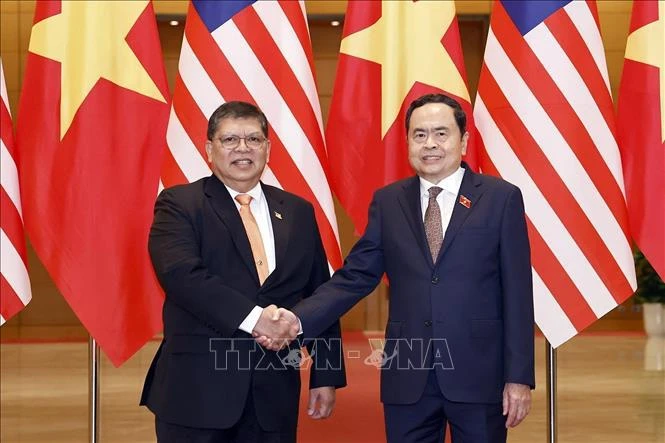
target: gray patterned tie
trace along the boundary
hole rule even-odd
[[[429,189],[429,199],[428,206],[425,213],[424,220],[425,231],[427,240],[429,246],[433,261],[436,262],[443,240],[443,231],[440,208],[436,199],[443,189],[439,187],[434,186]]]

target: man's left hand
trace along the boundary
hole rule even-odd
[[[507,416],[506,421],[506,428],[518,426],[528,414],[531,406],[531,388],[527,385],[512,383],[506,383],[503,392],[503,415]]]
[[[310,389],[308,409],[307,414],[314,419],[324,419],[330,416],[334,407],[335,402],[336,392],[334,387],[322,387]]]

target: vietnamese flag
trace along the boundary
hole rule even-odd
[[[653,1],[634,1],[618,101],[618,136],[621,153],[631,234],[637,245],[661,277],[665,279],[665,0]]]
[[[154,276],[147,250],[147,241],[154,201],[158,190],[159,173],[169,109],[167,84],[153,7],[149,1],[38,1],[36,5],[17,124],[17,143],[23,206],[26,230],[35,250],[58,287],[82,323],[115,365],[123,363],[161,328],[162,292]]]
[[[406,130],[404,124],[406,110],[413,100],[427,93],[444,93],[459,101],[467,114],[467,125],[470,136],[466,160],[473,167],[477,164],[474,149],[475,135],[454,2],[450,1],[354,1],[348,3],[337,71],[326,134],[333,190],[354,223],[356,234],[363,233],[367,222],[367,212],[374,190],[414,173],[408,162]]]

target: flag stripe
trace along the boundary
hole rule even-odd
[[[539,274],[534,269],[533,274],[534,300],[534,318],[539,327],[553,347],[557,347],[576,335],[578,331],[566,315],[557,301],[557,299],[544,283]]]
[[[280,143],[272,146],[270,166],[278,179],[285,189],[299,189],[299,195],[313,203],[315,213],[324,245],[339,244],[338,236],[336,226],[325,222],[326,216],[321,207],[317,202],[317,197],[311,188],[307,186],[297,166],[293,162],[291,158]],[[333,269],[338,269],[342,264],[342,259],[340,250],[336,248],[329,249],[331,250],[326,249],[327,258]]]
[[[544,299],[553,293],[560,294],[558,301],[559,310],[565,317],[567,322],[576,330],[581,330],[595,320],[596,316],[584,297],[575,285],[561,263],[555,256],[528,216],[527,217],[527,226],[532,254],[532,264],[534,273],[538,272],[540,281],[547,291],[536,295]],[[485,157],[483,163],[483,171],[495,175],[501,175],[489,157]],[[549,305],[552,301],[545,302]]]
[[[21,300],[12,287],[5,278],[3,274],[0,274],[0,326],[24,308],[25,304]]]
[[[8,151],[12,158],[16,152],[13,139],[12,126],[12,120],[10,112],[7,105],[4,101],[7,98],[3,97],[3,101],[0,105],[0,118],[3,123],[0,127],[0,138]]]
[[[558,89],[552,96],[562,93],[570,107],[565,111],[574,113],[586,130],[591,139],[592,146],[597,146],[605,164],[609,166],[618,165],[618,149],[613,132],[607,124],[597,102],[598,98],[593,97],[576,68],[571,62],[569,56],[563,50],[547,27],[540,27],[533,30],[525,39],[536,57],[542,62],[543,68],[547,71],[548,77],[554,80]],[[622,187],[623,183],[620,168],[614,167],[610,170],[616,183]],[[611,103],[607,102],[605,107],[608,111],[612,111]],[[574,146],[574,137],[568,137],[569,143]],[[556,81],[563,78],[567,81]],[[579,133],[586,135],[580,129]]]
[[[495,123],[485,106],[484,99],[478,96],[475,105],[477,115],[476,124],[483,140],[493,140],[492,144],[485,144],[486,151],[493,162],[499,175],[503,177],[510,175],[512,183],[518,186],[522,191],[528,216],[534,226],[543,237],[556,240],[547,243],[557,260],[561,263],[579,291],[585,298],[596,315],[603,315],[616,305],[615,300],[594,270],[567,230],[565,225],[558,215],[546,202],[545,198],[530,177]],[[536,269],[542,272],[541,268]]]
[[[614,119],[606,67],[594,2],[547,3],[548,13],[538,15],[538,8],[522,9],[514,3],[495,1],[474,110],[475,121],[484,146],[481,151],[483,171],[500,176],[520,187],[524,197],[532,256],[535,316],[539,326],[553,346],[559,346],[628,298],[636,287],[635,274],[628,234],[623,180],[615,133]]]
[[[313,119],[317,121],[319,131],[318,136],[321,140],[320,144],[314,144],[317,154],[324,162],[325,154],[323,139],[323,127],[320,109],[320,104],[314,76],[315,71],[312,62],[312,56],[310,48],[306,19],[301,13],[291,19],[283,12],[285,3],[269,2],[258,2],[254,5],[254,9],[264,24],[289,68],[286,72],[291,71],[297,79],[295,83],[299,85],[301,90],[306,96],[310,106],[307,110]],[[265,50],[264,41],[257,45],[253,45],[254,49]],[[304,28],[304,35],[297,35],[296,27]],[[290,27],[281,26],[286,21],[291,23]],[[279,60],[275,57],[266,57],[270,60]],[[250,29],[247,35],[254,36]],[[295,102],[303,105],[304,102]],[[302,37],[306,38],[304,44]],[[276,72],[284,72],[280,70]]]
[[[23,261],[27,263],[26,247],[24,237],[23,222],[19,211],[11,200],[4,187],[0,188],[0,226],[12,243],[11,247],[15,249],[19,255],[23,258]]]
[[[291,69],[288,60],[275,54],[280,54],[280,49],[274,41],[262,21],[252,8],[248,8],[243,14],[243,20],[237,20],[238,31],[247,38],[247,44],[254,54],[257,62],[261,64],[266,74],[274,83],[275,88],[284,101],[284,105],[291,104],[289,110],[300,125],[300,129],[309,141],[321,164],[325,155],[325,151],[317,150],[315,146],[323,147],[323,139],[320,126],[305,125],[301,123],[317,121],[312,108],[303,106],[292,106],[297,104],[310,103],[309,98]],[[298,42],[287,41],[283,43],[286,47]],[[269,76],[268,72],[278,73],[279,75]],[[282,8],[277,8],[280,12]],[[268,3],[258,2],[262,4]]]
[[[207,121],[210,115],[204,115],[201,109],[190,93],[195,88],[189,89],[183,84],[181,79],[177,76],[176,83],[180,93],[173,97],[173,110],[176,118],[183,127],[189,138],[197,149],[202,158],[207,158],[207,154],[205,148],[205,143],[207,139]]]
[[[2,275],[7,281],[23,304],[26,305],[31,299],[31,292],[26,263],[14,246],[12,240],[8,237],[3,227],[0,231],[0,247]]]
[[[549,29],[559,29],[559,32],[552,33],[558,44],[579,73],[582,80],[588,89],[588,94],[603,103],[612,103],[611,94],[607,80],[607,70],[600,71],[599,61],[593,58],[593,54],[589,49],[570,15],[562,14],[554,14],[546,20]],[[614,115],[612,106],[602,106],[598,108],[601,113],[607,126],[611,131],[614,127]],[[605,61],[603,56],[602,62],[604,66]],[[579,15],[574,18],[579,20]]]
[[[3,123],[11,123],[8,125],[3,124],[1,129],[7,130],[12,128],[11,121],[11,114],[9,104],[8,95],[6,87],[6,83],[4,73],[4,68],[1,63],[1,58],[0,61],[0,95],[1,103],[7,112],[7,117],[2,118],[10,118],[5,122],[3,119]],[[5,133],[5,131],[2,132]],[[11,133],[11,131],[8,132]]]
[[[270,185],[283,189],[283,185],[281,184],[277,178],[269,165],[266,165],[262,177],[262,181]]]
[[[502,120],[513,122],[507,135],[505,125],[500,129],[505,139],[512,138],[521,141],[517,143],[511,143],[510,147],[521,161],[541,193],[545,196],[547,202],[563,220],[567,220],[566,227],[587,259],[612,293],[624,293],[631,290],[628,280],[614,278],[623,272],[610,251],[580,206],[579,201],[568,189],[560,178],[556,170],[541,151],[537,143],[511,107],[510,102],[502,93],[498,85],[489,71],[483,66],[483,77],[485,81],[480,85],[479,93],[482,97],[502,109]]]
[[[314,76],[316,71],[313,56],[310,40],[311,41],[307,20],[305,2],[300,0],[298,2],[290,1],[283,1],[278,3],[284,14],[284,16],[289,22],[299,41],[299,45],[302,47],[307,58],[307,65],[298,66],[294,69],[303,69],[308,68],[311,73],[306,75]],[[318,93],[315,89],[315,98],[312,103],[318,102]],[[271,2],[258,2],[261,3],[273,3]],[[259,5],[254,6],[259,8]],[[313,103],[314,110],[316,109]]]
[[[583,329],[597,319],[597,315],[591,308],[583,294],[577,287],[571,278],[564,265],[555,257],[547,243],[528,218],[528,227],[530,242],[534,252],[534,268],[538,271],[543,283],[554,293],[559,294],[557,301],[561,309],[574,327],[578,331]]]
[[[575,195],[586,195],[589,191],[601,193],[602,198],[611,209],[612,217],[622,217],[625,213],[625,201],[621,188],[622,180],[618,181],[606,161],[613,158],[612,154],[601,155],[599,151],[606,148],[595,145],[581,122],[577,113],[569,104],[560,91],[559,86],[563,81],[556,82],[543,67],[542,60],[537,57],[523,39],[507,21],[502,19],[506,12],[499,8],[494,13],[500,16],[494,21],[489,33],[486,54],[502,59],[501,66],[511,70],[518,76],[514,80],[508,76],[496,80],[506,88],[519,86],[521,91],[527,91],[530,103],[523,103],[523,107],[516,110],[524,119],[528,119],[537,110],[539,114],[546,113],[546,127],[535,127],[531,131],[541,135],[543,140],[537,140],[543,149],[551,148],[552,153],[564,156],[563,163],[556,165],[560,172],[573,174],[584,179],[584,183],[579,183],[579,189],[572,190]],[[617,220],[623,229],[623,236],[628,238],[625,219]],[[499,44],[495,35],[501,35],[503,44]],[[566,181],[569,185],[578,184],[578,180]],[[549,136],[556,137],[552,142],[544,140]],[[557,148],[553,148],[554,142],[560,143]],[[520,66],[519,75],[514,66]],[[588,180],[592,181],[594,185],[589,185]],[[517,102],[512,106],[517,108]],[[546,58],[550,55],[544,54]]]
[[[567,4],[564,9],[577,30],[597,67],[597,70],[602,77],[606,88],[607,94],[611,96],[611,90],[604,48],[598,22],[597,9],[594,2],[573,1]],[[600,99],[604,98],[604,94],[593,96]],[[614,120],[610,119],[607,124],[613,124]],[[562,29],[560,34],[564,34],[568,31]]]
[[[201,156],[199,152],[190,139],[172,109],[166,136],[168,145],[173,156],[185,176],[189,182],[197,180],[205,176],[209,175],[209,169],[207,164]]]
[[[1,139],[0,146],[0,164],[3,166],[0,169],[0,185],[18,212],[20,217],[22,218],[22,210],[19,187],[18,174],[17,166],[9,150],[4,138]]]
[[[621,213],[621,205],[615,213],[606,205],[602,195],[602,189],[608,187],[619,190],[614,181],[601,183],[600,189],[590,179],[587,168],[580,163],[575,153],[596,152],[593,144],[581,145],[578,140],[567,141],[565,136],[579,132],[571,130],[569,123],[578,120],[573,114],[568,114],[557,106],[557,112],[549,111],[540,104],[553,102],[545,99],[538,100],[532,93],[533,89],[528,86],[510,61],[491,31],[488,37],[485,62],[488,69],[502,86],[502,91],[525,126],[554,167],[563,182],[579,202],[581,207],[619,263],[623,263],[622,270],[628,280],[634,270],[629,262],[621,259],[626,256],[616,256],[629,250],[625,223],[621,226],[614,214]],[[601,158],[596,164],[600,166],[599,170],[607,171]],[[551,119],[555,113],[560,128]],[[623,198],[619,196],[621,203]]]
[[[165,187],[173,186],[178,184],[187,183],[186,177],[175,160],[175,159],[170,149],[166,149],[162,157],[160,187],[158,190],[159,193]]]
[[[13,135],[11,114],[9,108],[3,65],[0,58],[0,209],[0,326],[26,306],[31,298],[31,289],[27,266],[27,259],[19,184],[19,178],[18,167],[15,161],[16,149]]]
[[[179,75],[184,85],[200,109],[206,119],[210,117],[219,104],[226,102],[220,93],[219,84],[215,84],[213,76],[209,76],[210,69],[220,69],[220,72],[229,66],[223,66],[219,67],[206,62],[214,58],[217,58],[217,54],[210,54],[207,48],[207,42],[198,42],[204,38],[194,38],[190,40],[190,36],[185,35],[183,42],[180,58],[179,69]],[[201,37],[207,37],[210,35],[206,31]],[[189,44],[192,40],[194,43],[194,48]],[[201,22],[198,23],[203,26]]]

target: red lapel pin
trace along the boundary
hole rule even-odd
[[[472,202],[466,196],[462,195],[460,195],[459,199],[459,203],[469,209],[471,206]]]

